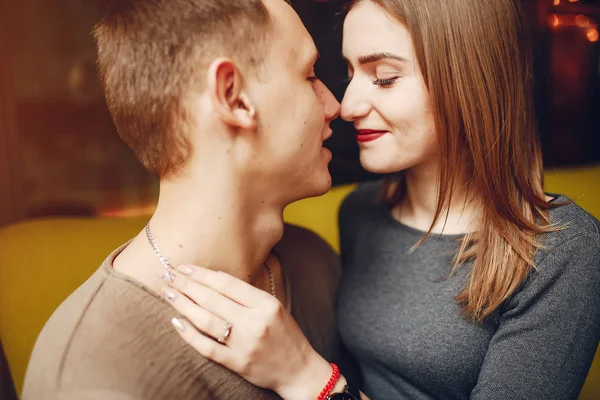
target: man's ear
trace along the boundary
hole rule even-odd
[[[257,125],[255,108],[251,103],[247,93],[243,77],[238,67],[231,59],[225,58],[220,58],[213,61],[208,68],[208,89],[214,108],[221,119],[228,124],[235,127],[246,129],[254,129]]]

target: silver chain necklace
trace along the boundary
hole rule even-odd
[[[165,257],[159,248],[151,232],[150,227],[148,222],[145,227],[145,231],[147,239],[153,250],[158,257],[161,263],[166,270],[161,276],[161,278],[171,283],[175,280],[175,269],[172,265],[167,257]],[[267,271],[270,287],[270,294],[276,298],[275,284],[271,268],[265,260],[264,266]]]

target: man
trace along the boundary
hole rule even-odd
[[[273,392],[262,390],[200,355],[182,340],[170,323],[176,312],[160,293],[166,282],[176,278],[178,264],[196,264],[224,271],[274,295],[287,306],[315,349],[330,361],[337,359],[338,343],[334,325],[333,301],[340,271],[334,252],[313,234],[293,227],[283,227],[282,210],[293,201],[325,193],[332,183],[327,167],[332,155],[321,144],[332,134],[328,124],[339,114],[339,104],[325,86],[315,77],[313,68],[318,54],[311,38],[290,6],[282,0],[118,0],[107,2],[107,14],[95,29],[100,73],[108,105],[120,135],[147,168],[161,179],[159,203],[147,227],[136,237],[110,255],[97,272],[57,309],[38,338],[27,372],[22,399],[278,399]],[[215,340],[226,340],[232,327],[222,326]]]

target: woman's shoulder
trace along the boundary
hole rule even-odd
[[[542,242],[534,257],[534,263],[535,267],[524,284],[508,304],[526,306],[534,303],[547,304],[549,308],[558,301],[567,304],[572,304],[576,300],[586,304],[595,319],[599,316],[600,308],[598,293],[600,285],[600,224],[597,219],[566,196],[558,195],[552,202],[554,206],[549,213],[550,222],[555,231],[545,234]]]
[[[597,275],[600,270],[600,222],[595,217],[578,205],[571,199],[563,195],[554,195],[552,202],[554,206],[549,212],[550,225],[556,230],[545,235],[542,245],[536,255],[535,263],[542,271],[546,269],[556,269],[555,273],[563,273],[569,270],[585,269],[589,273]]]
[[[549,211],[549,217],[551,225],[559,229],[555,232],[548,234],[548,245],[559,245],[570,241],[580,237],[587,237],[592,239],[596,239],[600,247],[600,221],[573,201],[569,197],[562,195],[552,195],[554,198],[551,203],[556,206]]]

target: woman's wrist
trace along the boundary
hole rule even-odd
[[[320,393],[327,384],[332,374],[332,367],[330,363],[315,352],[302,371],[293,378],[288,385],[279,388],[275,390],[284,400],[313,400],[317,399]],[[339,384],[341,380],[345,381],[341,375],[334,387],[333,392],[341,390]]]

